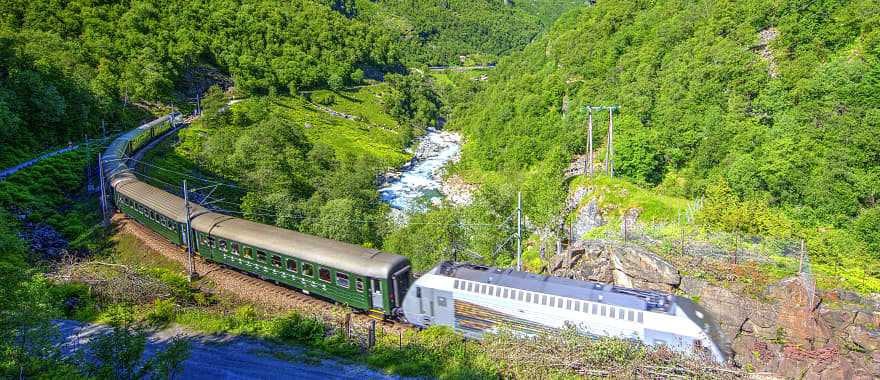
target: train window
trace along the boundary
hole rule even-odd
[[[420,287],[416,287],[416,296],[417,298],[421,298],[422,297],[421,293],[421,289]]]
[[[592,304],[592,314],[594,315],[598,315],[598,305],[596,304]]]
[[[336,284],[341,287],[348,288],[350,287],[349,277],[347,274],[338,272],[336,274]]]
[[[356,290],[360,292],[362,292],[364,289],[364,282],[362,278],[356,278]]]
[[[542,305],[547,305],[547,297],[546,295],[542,295]]]
[[[637,315],[637,322],[641,324],[642,323],[644,323],[643,318],[643,312],[638,312]]]
[[[575,311],[580,311],[580,305],[581,305],[580,301],[575,301],[574,304]]]
[[[214,238],[209,236],[207,239],[208,241],[208,246],[214,248],[215,246],[215,240]]]
[[[331,282],[331,277],[330,270],[326,268],[321,267],[320,269],[319,267],[319,276],[320,280],[327,282]]]
[[[460,281],[456,279],[455,281],[454,279],[454,289],[460,289]]]
[[[495,290],[494,286],[489,286],[488,289],[488,293],[489,295],[493,295],[494,293],[494,288]]]
[[[267,256],[265,252],[258,250],[256,252],[257,260],[263,262],[265,262],[267,258]]]
[[[472,292],[473,290],[473,283],[468,282],[467,285],[467,290],[468,292]]]
[[[225,240],[220,239],[219,241],[218,239],[219,246],[219,250],[222,251],[226,252],[228,249],[227,245],[227,241]]]
[[[627,313],[627,317],[628,321],[633,322],[634,320],[634,311],[630,310]]]
[[[246,258],[252,259],[253,257],[253,253],[252,248],[248,247],[244,247],[243,254]]]
[[[525,302],[530,303],[532,302],[532,295],[531,293],[527,293],[526,295]]]
[[[519,301],[523,301],[524,299],[524,293],[526,292],[520,291],[518,295],[518,299]]]
[[[313,268],[312,264],[309,264],[305,263],[303,264],[302,265],[302,274],[306,276],[313,277],[314,275]]]
[[[497,287],[496,290],[496,294],[494,294],[498,297],[500,297],[502,296],[502,292],[503,288],[499,287]]]
[[[508,298],[509,289],[505,288],[503,291],[503,298]]]
[[[609,316],[611,318],[616,318],[616,309],[615,307],[611,307],[610,309]]]
[[[566,300],[566,307],[569,311],[570,310],[572,309],[572,301],[570,300]]]
[[[283,265],[282,264],[280,256],[276,255],[273,255],[272,258],[272,265],[279,268]]]
[[[233,242],[231,245],[231,250],[233,254],[238,255],[240,252],[240,245],[237,243]]]
[[[606,306],[604,305],[602,305],[600,311],[600,315],[604,317],[605,315],[606,317]]]
[[[549,302],[548,306],[552,307],[555,306],[555,297],[551,296],[549,298]]]
[[[517,290],[513,290],[513,288],[510,293],[510,297],[508,298],[515,300],[516,298]]]
[[[287,262],[287,270],[293,272],[297,272],[297,265],[296,261],[292,259],[288,259]]]

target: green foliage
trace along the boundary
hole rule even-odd
[[[510,2],[487,0],[384,0],[376,1],[359,0],[346,2],[344,14],[374,23],[387,25],[397,40],[404,64],[449,65],[461,64],[459,56],[467,56],[466,64],[483,64],[493,62],[497,57],[519,49],[527,44],[557,17],[567,10],[582,5],[582,2],[570,0],[530,0]]]
[[[525,49],[502,60],[485,89],[468,99],[470,105],[451,107],[450,127],[462,130],[468,138],[459,172],[466,174],[493,172],[512,178],[553,162],[565,163],[585,150],[586,105],[620,104],[614,120],[615,169],[618,175],[634,183],[684,198],[708,197],[700,219],[713,228],[782,237],[797,236],[806,238],[816,261],[830,265],[843,255],[851,257],[861,272],[842,276],[866,287],[877,263],[873,213],[878,193],[880,152],[877,136],[880,129],[878,86],[880,79],[880,35],[875,27],[880,17],[872,0],[814,3],[742,1],[676,2],[602,2],[562,15],[552,28]],[[605,146],[608,115],[594,114],[594,143],[601,159]],[[562,196],[538,207],[559,210]],[[553,189],[558,181],[547,181],[536,189]],[[469,179],[479,181],[483,173]]]
[[[428,78],[419,74],[402,75],[396,74],[387,74],[384,79],[391,84],[391,93],[384,102],[387,113],[396,118],[399,124],[408,124],[419,130],[436,126],[439,115],[440,103],[429,83]],[[410,141],[404,141],[402,145],[409,145]]]
[[[285,317],[274,320],[272,327],[272,336],[284,341],[302,344],[313,345],[321,342],[325,336],[323,321],[313,318],[306,318],[296,312]]]
[[[161,326],[166,324],[173,320],[175,309],[175,305],[171,300],[165,299],[156,299],[152,309],[146,314],[146,320],[151,324]]]
[[[90,342],[87,348],[88,352],[93,359],[82,365],[82,372],[89,377],[100,379],[109,379],[132,380],[147,378],[173,379],[176,374],[182,370],[181,364],[189,355],[189,342],[182,338],[173,338],[167,343],[168,347],[149,359],[144,359],[145,348],[147,341],[147,333],[142,329],[125,326],[114,326],[111,332],[100,335]]]

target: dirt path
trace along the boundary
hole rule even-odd
[[[383,374],[359,364],[344,363],[336,360],[326,359],[312,355],[302,348],[276,344],[256,339],[226,335],[204,335],[195,333],[176,327],[151,333],[148,337],[145,353],[145,357],[151,357],[164,348],[170,339],[177,336],[190,338],[191,344],[191,354],[184,363],[179,378],[184,379],[314,379],[318,380],[335,379],[399,379],[400,377]],[[111,328],[103,325],[85,324],[75,321],[64,320],[56,322],[60,330],[63,341],[61,348],[64,354],[69,355],[96,337],[109,332]]]
[[[260,305],[271,311],[284,312],[294,310],[307,315],[318,316],[328,322],[340,325],[351,311],[348,307],[341,306],[309,296],[292,289],[259,279],[235,270],[223,267],[217,264],[204,261],[199,257],[194,257],[195,273],[213,283],[217,291]],[[121,213],[116,213],[111,220],[118,226],[119,231],[133,235],[155,252],[186,267],[187,259],[185,251],[157,234]],[[378,326],[387,333],[396,333],[408,329],[406,325],[400,324],[382,323]],[[352,325],[366,326],[372,319],[362,314],[352,314]]]

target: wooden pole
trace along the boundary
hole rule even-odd
[[[613,134],[613,113],[614,107],[609,107],[609,135],[608,142],[609,140],[609,145],[608,149],[610,158],[609,159],[609,165],[608,169],[610,178],[613,178],[614,174],[614,164],[613,159],[614,161]]]

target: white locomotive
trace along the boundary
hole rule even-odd
[[[402,308],[407,321],[417,326],[443,325],[451,327],[469,337],[479,338],[483,333],[497,331],[502,324],[521,334],[532,335],[572,325],[585,335],[608,336],[639,340],[645,344],[654,346],[665,345],[676,351],[686,353],[709,354],[719,362],[725,362],[727,357],[717,324],[706,311],[690,300],[660,292],[618,287],[610,285],[487,267],[478,265],[444,262],[416,280],[405,297]]]

